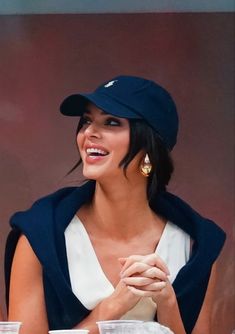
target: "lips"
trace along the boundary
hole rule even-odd
[[[103,147],[99,145],[89,144],[87,145],[85,145],[84,150],[86,154],[85,161],[89,164],[95,164],[103,161],[109,153],[106,148]]]
[[[98,148],[92,147],[90,147],[86,149],[86,152],[89,157],[92,157],[105,156],[109,154],[109,152],[105,150]]]

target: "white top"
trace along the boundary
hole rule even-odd
[[[88,234],[80,219],[75,215],[65,231],[65,236],[68,264],[72,290],[76,296],[87,309],[92,310],[100,301],[109,296],[114,292],[114,287],[108,279],[102,269]],[[170,222],[167,222],[155,251],[163,260],[168,266],[170,273],[169,281],[172,283],[180,269],[185,265],[189,258],[190,252],[190,236],[178,227]],[[136,319],[148,321],[153,320],[156,312],[156,305],[149,296],[140,300],[135,307],[124,315],[121,319]]]

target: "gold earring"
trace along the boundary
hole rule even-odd
[[[140,166],[140,171],[143,176],[148,177],[149,177],[150,174],[152,170],[152,163],[151,165],[150,160],[148,154],[146,154],[144,159]]]

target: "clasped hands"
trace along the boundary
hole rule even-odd
[[[166,265],[162,259],[155,253],[143,256],[139,255],[133,255],[127,258],[120,258],[119,260],[122,265],[122,268],[120,274],[121,280],[125,283],[127,287],[131,292],[137,296],[142,297],[151,297],[156,302],[159,294],[167,285],[169,283],[168,276],[170,274],[168,269]]]

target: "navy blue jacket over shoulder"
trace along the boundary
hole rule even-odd
[[[44,290],[49,328],[54,329],[72,328],[81,321],[90,313],[72,292],[68,268],[64,232],[66,228],[80,207],[85,203],[91,200],[94,192],[95,182],[90,181],[80,187],[71,187],[62,189],[37,201],[28,211],[16,213],[12,218],[10,222],[12,229],[7,240],[5,256],[6,301],[8,305],[9,299],[9,287],[11,266],[16,246],[20,235],[25,234],[42,266]],[[225,239],[225,234],[215,223],[202,217],[183,201],[174,195],[164,191],[156,197],[151,206],[153,210],[178,226],[191,236],[194,241],[192,253],[188,262],[179,272],[173,284],[186,332],[191,333],[196,322],[205,296],[212,266],[223,246]]]

